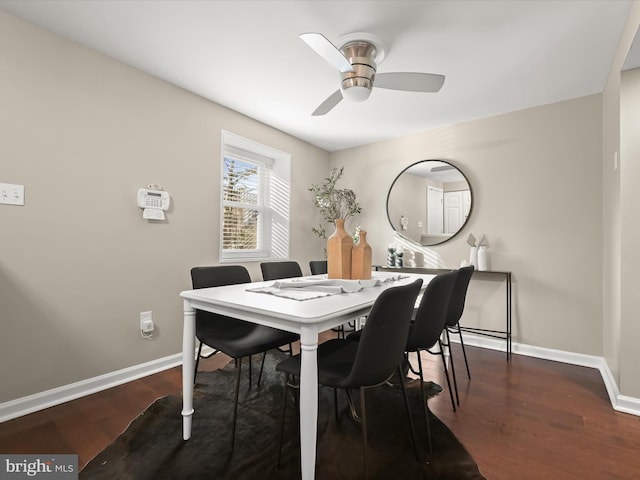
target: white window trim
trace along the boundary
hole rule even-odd
[[[221,138],[220,217],[219,246],[219,262],[224,263],[289,259],[290,215],[290,175],[291,155],[287,153],[223,130]],[[224,155],[238,157],[249,161],[264,164],[268,169],[269,177],[265,183],[267,188],[262,191],[265,196],[262,225],[260,233],[262,248],[257,250],[223,250],[224,203]]]

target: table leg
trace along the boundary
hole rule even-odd
[[[506,275],[506,294],[507,298],[506,302],[507,332],[507,360],[511,360],[512,346],[512,283],[511,274],[509,271]]]
[[[184,303],[183,345],[182,356],[182,375],[183,397],[183,407],[182,411],[183,421],[183,439],[187,440],[191,437],[192,416],[194,412],[193,405],[193,392],[195,360],[195,309],[192,308],[189,301],[185,300]]]
[[[317,357],[318,333],[313,326],[301,328],[301,364],[300,387],[300,428],[301,450],[301,468],[303,480],[313,480],[315,476],[317,430],[318,395],[317,370]]]

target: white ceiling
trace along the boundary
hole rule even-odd
[[[297,1],[257,0],[215,1],[103,0],[0,0],[0,8],[183,88],[330,151],[334,151],[482,117],[602,92],[632,2],[628,0],[427,0],[421,1],[345,0]],[[311,112],[338,87],[338,73],[297,37],[302,32],[321,32],[332,41],[350,32],[373,32],[385,41],[389,52],[377,72],[408,71],[444,74],[447,80],[439,94],[409,93],[376,88],[364,104],[342,102],[325,117],[311,117]]]

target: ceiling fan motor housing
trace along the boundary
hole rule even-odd
[[[344,98],[354,102],[361,102],[365,100],[369,97],[374,81],[376,70],[376,64],[374,60],[377,53],[375,45],[371,43],[363,41],[352,41],[339,48],[352,65],[354,71],[341,73],[341,90]]]

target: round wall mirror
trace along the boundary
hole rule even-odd
[[[395,178],[389,190],[387,200],[387,215],[392,228],[404,237],[423,246],[430,246],[443,243],[452,238],[464,227],[471,213],[473,199],[470,185],[467,179],[459,169],[448,162],[440,160],[422,160],[406,168]]]

